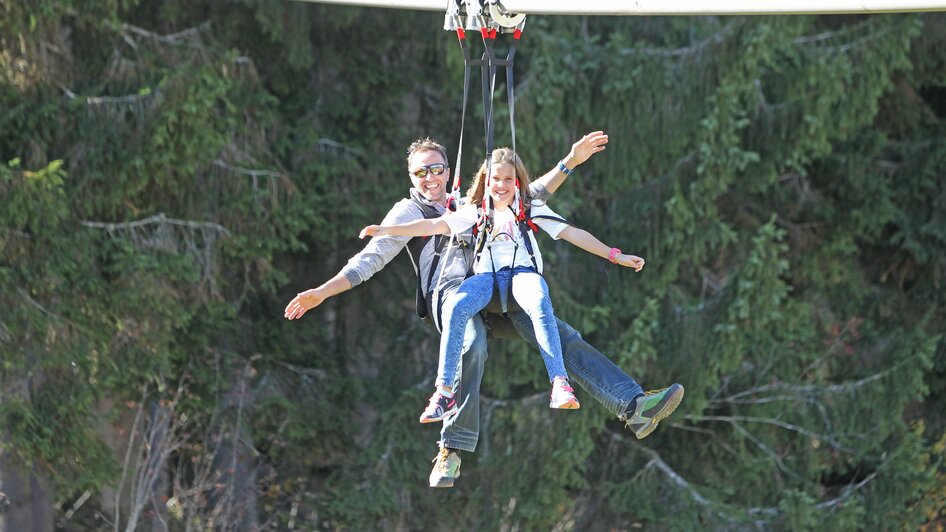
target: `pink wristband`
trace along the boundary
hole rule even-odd
[[[621,250],[617,248],[613,247],[612,247],[609,253],[608,257],[611,263],[617,264],[616,256],[621,253]]]

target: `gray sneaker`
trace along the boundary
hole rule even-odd
[[[461,460],[459,451],[443,447],[433,460],[434,465],[429,477],[429,485],[433,488],[448,488],[453,486],[455,479],[460,476],[460,471]]]
[[[629,416],[625,415],[623,419],[638,439],[643,439],[655,430],[659,422],[671,415],[683,399],[684,389],[682,385],[675,383],[668,387],[660,390],[646,392],[643,396],[638,397],[633,414]]]

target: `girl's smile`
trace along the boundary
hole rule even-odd
[[[489,186],[489,193],[494,202],[495,207],[507,208],[514,201],[515,195],[517,178],[514,166],[508,162],[491,166]]]

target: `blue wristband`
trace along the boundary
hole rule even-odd
[[[575,170],[573,169],[568,169],[566,165],[565,166],[564,161],[560,161],[558,166],[559,170],[563,172],[564,174],[569,175]]]

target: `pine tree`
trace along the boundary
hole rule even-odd
[[[553,206],[583,228],[648,260],[644,273],[634,274],[549,240],[542,242],[556,312],[645,385],[685,384],[684,405],[643,442],[588,397],[579,413],[548,412],[544,373],[535,353],[519,342],[492,342],[484,381],[481,440],[453,490],[433,492],[425,485],[437,431],[414,420],[432,384],[438,339],[412,315],[414,277],[401,258],[372,280],[289,324],[280,314],[290,296],[329,277],[363,244],[353,236],[407,192],[403,147],[427,134],[457,150],[463,60],[438,15],[257,0],[234,2],[99,3],[46,0],[6,5],[0,24],[0,407],[0,500],[14,503],[2,521],[11,528],[96,528],[96,513],[127,529],[162,520],[174,528],[427,529],[435,523],[474,529],[690,529],[931,528],[942,522],[945,358],[946,144],[946,18],[939,14],[793,17],[531,18],[517,58],[517,148],[535,175],[547,169],[588,129],[610,133],[609,149],[583,165],[553,199]],[[471,103],[463,167],[474,167],[482,151],[482,111]],[[511,142],[505,103],[497,97],[497,144]]]

